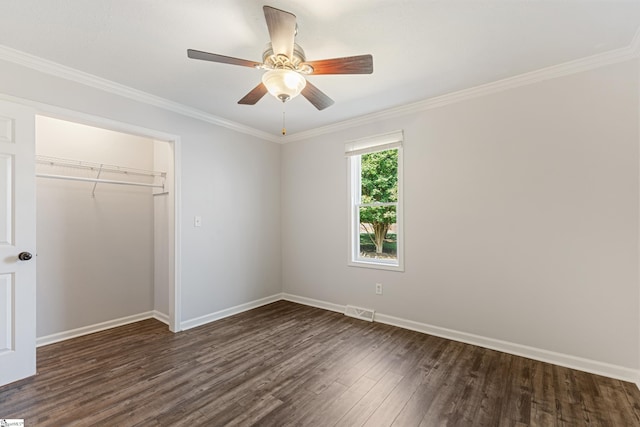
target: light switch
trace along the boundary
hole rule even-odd
[[[194,219],[194,227],[201,227],[202,225],[202,220],[201,216],[195,216]]]

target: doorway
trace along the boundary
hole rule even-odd
[[[161,133],[114,122],[101,123],[99,119],[87,124],[45,116],[36,116],[36,146],[37,276],[37,344],[43,345],[152,317],[167,323],[172,331],[179,331],[179,284],[177,269],[177,162],[178,139]]]

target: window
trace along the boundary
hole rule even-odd
[[[391,133],[348,142],[345,146],[345,154],[348,160],[350,204],[349,209],[350,236],[349,265],[403,271],[402,251],[403,247],[402,220],[402,150],[403,134],[401,130]]]

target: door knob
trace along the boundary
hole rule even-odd
[[[32,258],[32,254],[28,252],[22,252],[18,255],[18,259],[22,261],[27,261],[31,259]]]

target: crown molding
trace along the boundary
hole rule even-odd
[[[392,118],[403,116],[456,103],[463,101],[520,87],[543,81],[578,73],[629,60],[640,57],[640,27],[631,42],[628,46],[583,58],[525,73],[512,77],[435,97],[358,117],[290,135],[286,137],[280,137],[282,143],[294,142],[363,125],[369,124]]]
[[[54,62],[5,46],[0,45],[0,59],[47,74],[65,79],[139,102],[157,107],[206,122],[265,140],[278,143],[282,142],[278,137],[256,129],[207,113],[201,110],[136,89]]]
[[[444,106],[483,96],[547,80],[590,70],[640,57],[640,27],[628,46],[568,62],[525,73],[512,77],[385,110],[368,114],[316,128],[284,136],[278,136],[210,114],[200,110],[84,72],[8,47],[0,45],[0,59],[48,74],[62,78],[137,101],[268,141],[283,144],[307,139],[351,128]]]

